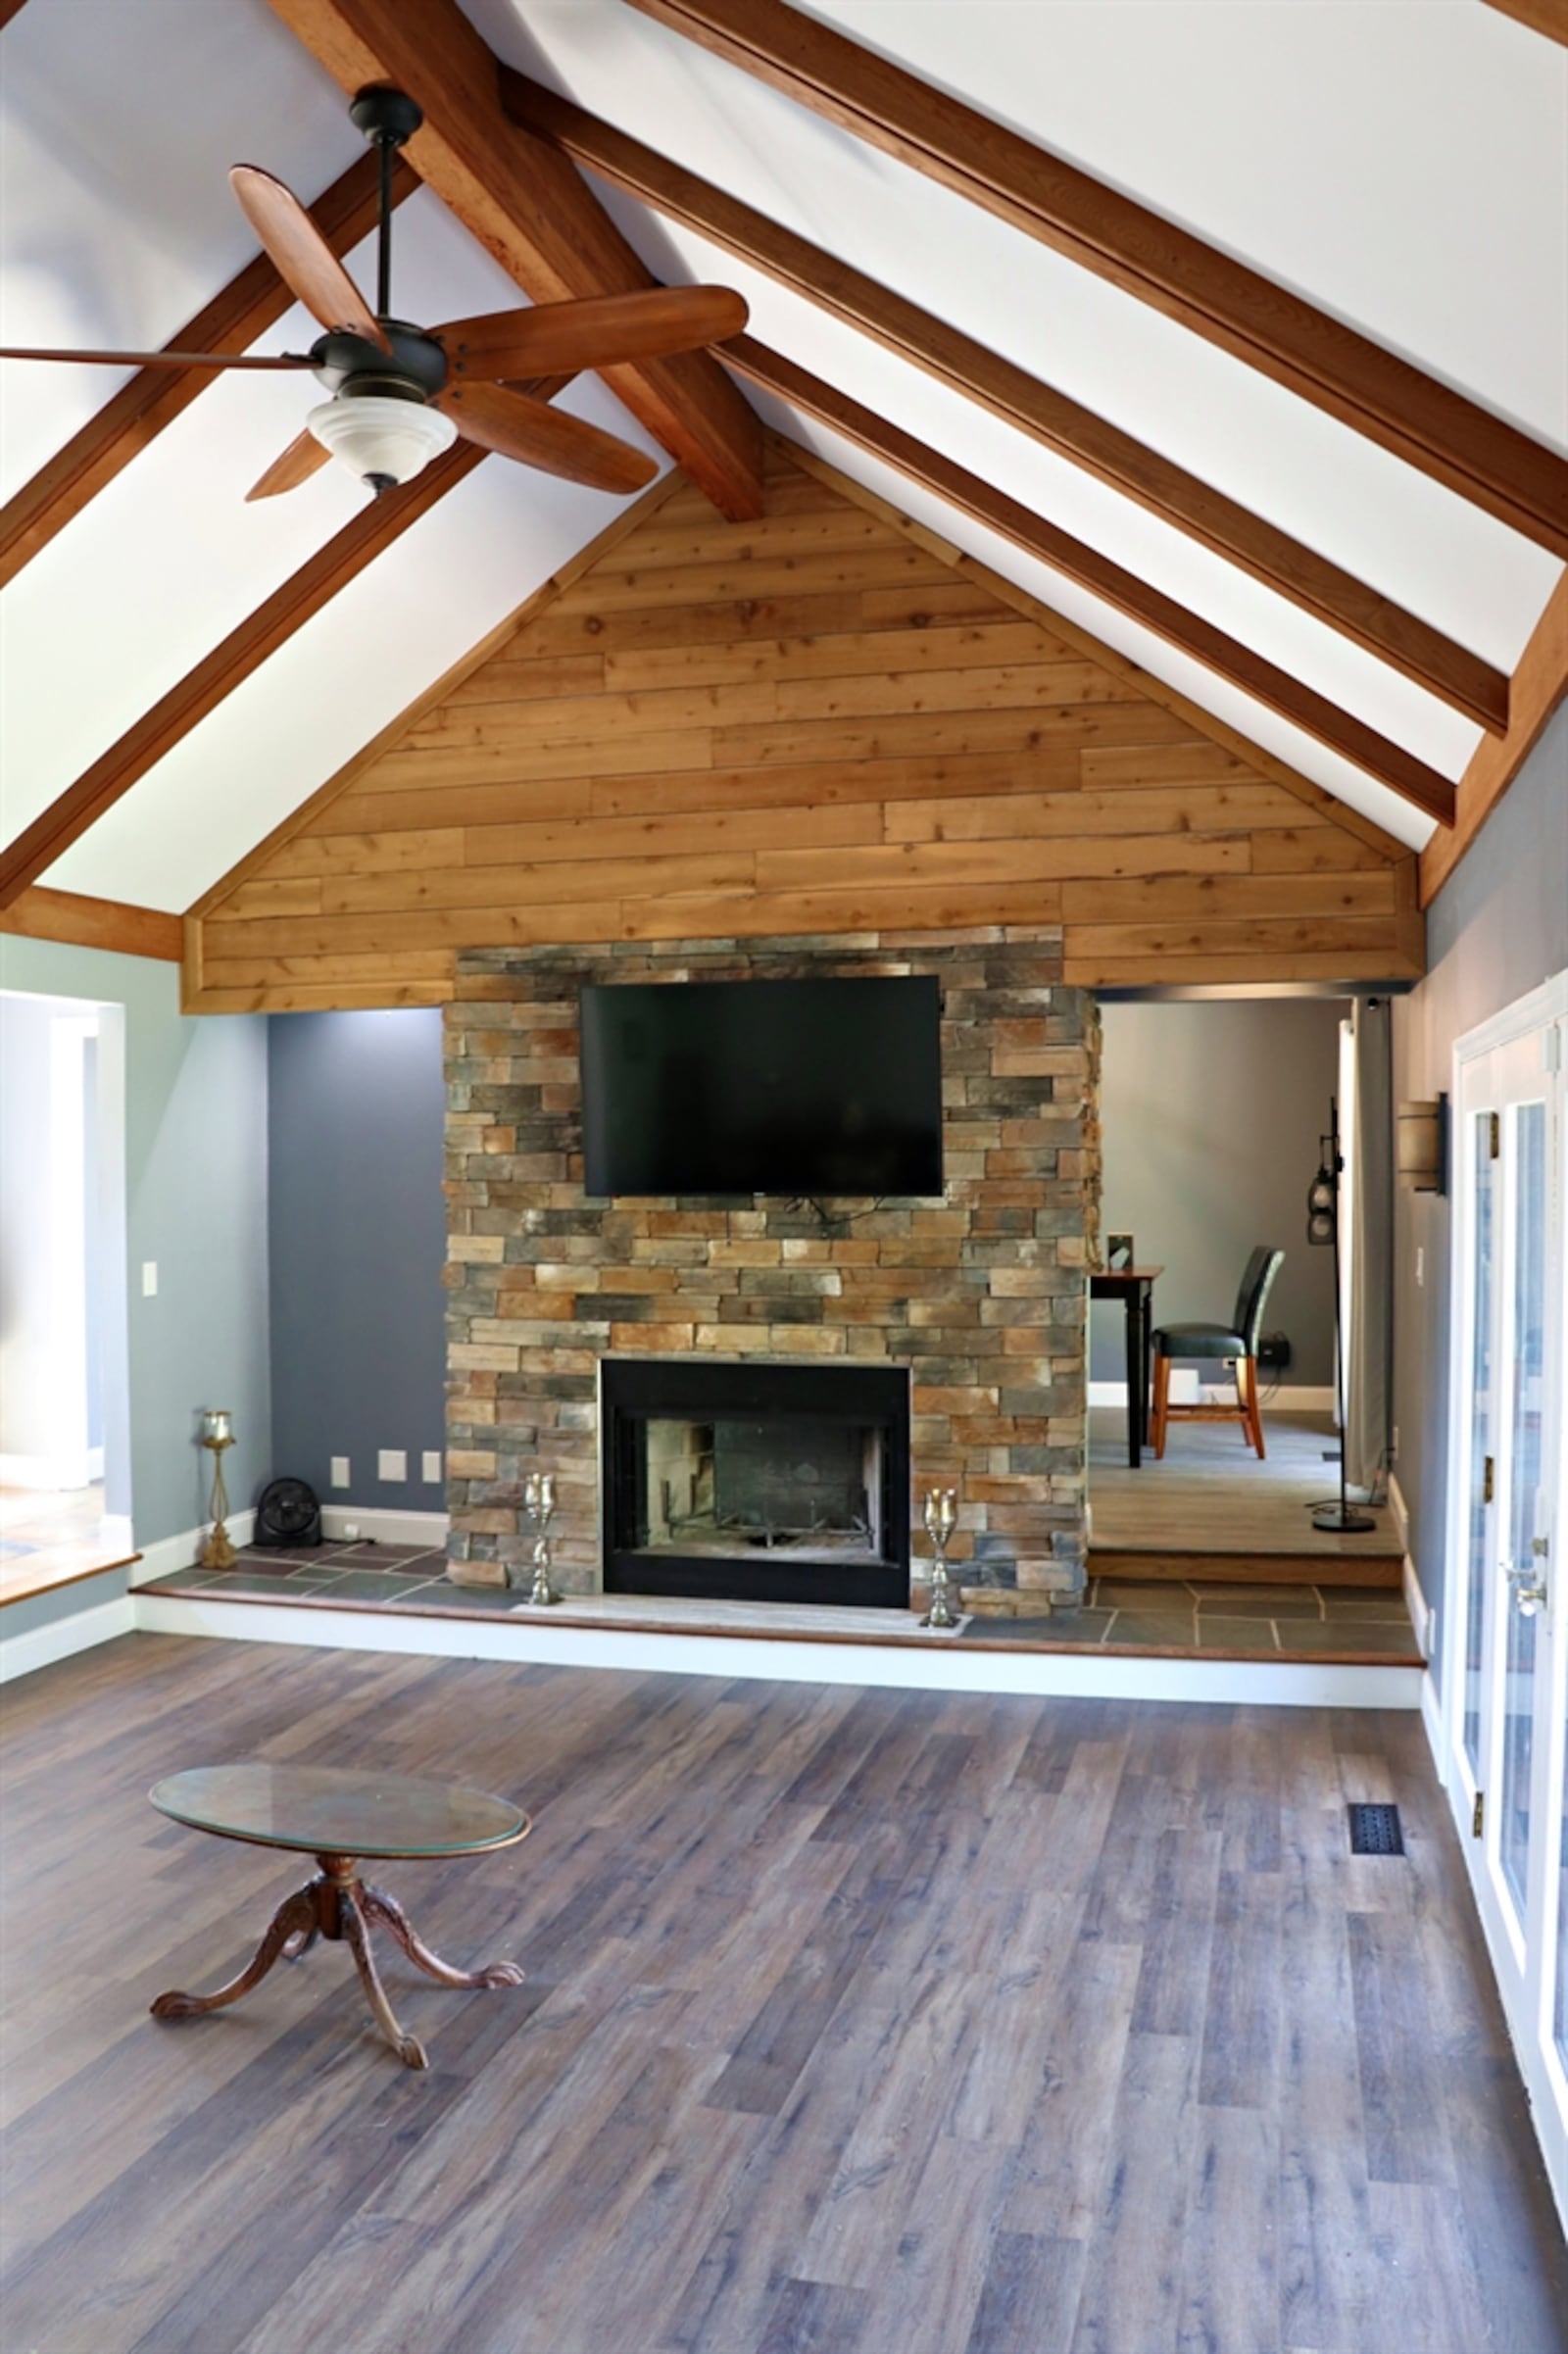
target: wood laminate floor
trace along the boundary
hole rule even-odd
[[[15,2354],[1564,2354],[1568,2270],[1418,1717],[937,1694],[522,1668],[133,1636],[26,1678],[8,1694],[4,1739],[6,2108],[0,2339]],[[225,2015],[160,2027],[145,2006],[163,1986],[215,1985],[245,1957],[299,1861],[178,1829],[146,1805],[150,1782],[178,1766],[244,1756],[443,1772],[514,1793],[536,1817],[522,1846],[460,1864],[378,1868],[430,1940],[457,1960],[514,1956],[530,1974],[519,1991],[456,1994],[387,1967],[403,2022],[429,2045],[430,2073],[404,2071],[371,2030],[343,1951],[322,1945]],[[1348,1854],[1346,1800],[1396,1799],[1410,1851],[1402,1861]]]
[[[1338,1468],[1331,1416],[1276,1412],[1264,1406],[1265,1458],[1253,1454],[1237,1423],[1175,1422],[1170,1426],[1162,1460],[1146,1451],[1137,1471],[1127,1462],[1125,1410],[1113,1407],[1091,1408],[1089,1485],[1096,1548],[1175,1552],[1316,1555],[1329,1558],[1398,1554],[1389,1511],[1376,1512],[1376,1530],[1364,1535],[1337,1535],[1312,1529],[1310,1507],[1337,1495]]]

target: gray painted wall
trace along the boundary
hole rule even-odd
[[[1102,1087],[1103,1180],[1102,1234],[1132,1232],[1140,1261],[1164,1265],[1154,1295],[1157,1321],[1174,1322],[1230,1316],[1247,1253],[1256,1242],[1278,1243],[1288,1253],[1265,1313],[1265,1328],[1288,1333],[1295,1352],[1287,1383],[1325,1387],[1333,1382],[1333,1255],[1304,1242],[1304,1202],[1337,1082],[1339,1024],[1346,1008],[1333,1001],[1256,1000],[1104,1005]],[[1091,1375],[1097,1380],[1118,1380],[1124,1373],[1122,1311],[1102,1301],[1092,1310]]]
[[[1395,1001],[1395,1091],[1396,1099],[1424,1100],[1451,1089],[1454,1041],[1568,966],[1568,705],[1557,713],[1508,792],[1428,911],[1428,974],[1408,998]],[[1437,1605],[1443,1592],[1447,1464],[1448,1361],[1451,1226],[1449,1199],[1399,1191],[1396,1208],[1395,1420],[1399,1436],[1396,1474],[1410,1516],[1412,1558],[1428,1604]],[[1440,1650],[1446,1632],[1441,1616],[1436,1637]],[[1416,1281],[1417,1251],[1422,1253],[1422,1281]]]
[[[138,1545],[197,1527],[205,1515],[208,1461],[196,1444],[197,1414],[204,1404],[227,1405],[233,1414],[238,1443],[225,1461],[235,1505],[248,1504],[270,1460],[266,1206],[267,1037],[265,1020],[250,1017],[187,1018],[178,1011],[178,969],[171,963],[0,935],[0,987],[113,1004],[123,1008],[128,1306],[130,1509]],[[149,1258],[159,1265],[158,1297],[141,1297],[140,1266]]]
[[[425,1510],[444,1510],[444,1485],[421,1480],[421,1453],[445,1448],[445,1390],[442,1023],[438,1009],[282,1015],[270,1019],[270,1252],[271,1273],[272,1406],[275,1469],[308,1479],[323,1500]],[[409,1478],[400,1484],[379,1480],[376,1457],[383,1447],[405,1451]],[[330,1489],[329,1458],[350,1458],[350,1488]]]

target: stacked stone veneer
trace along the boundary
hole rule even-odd
[[[911,1448],[916,1575],[927,1548],[918,1521],[920,1494],[937,1480],[959,1489],[959,1529],[953,1550],[972,1601],[999,1610],[1040,1607],[1042,1595],[1080,1585],[1086,1545],[1087,1266],[1099,1224],[1098,1012],[1088,993],[1062,986],[1060,930],[957,935],[465,952],[459,958],[455,1002],[446,1009],[450,1573],[462,1584],[500,1584],[532,1550],[521,1482],[534,1469],[557,1476],[556,1581],[565,1592],[597,1592],[600,1578],[596,1367],[605,1353],[906,1363],[912,1382]],[[699,1200],[593,1201],[582,1192],[577,997],[585,983],[885,974],[933,973],[941,982],[946,1192],[942,1201],[849,1204],[832,1224],[776,1201],[732,1207]]]

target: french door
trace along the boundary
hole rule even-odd
[[[1452,1305],[1453,1373],[1446,1716],[1449,1782],[1485,1932],[1560,2208],[1568,2216],[1568,1382],[1565,1377],[1568,1279],[1564,1203],[1568,1191],[1568,1123],[1564,1106],[1568,976],[1458,1046],[1451,1155],[1456,1205]]]

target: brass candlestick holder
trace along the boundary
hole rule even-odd
[[[524,1502],[537,1530],[533,1552],[533,1577],[528,1595],[529,1604],[546,1607],[559,1603],[563,1598],[553,1586],[551,1576],[551,1545],[549,1527],[556,1501],[554,1476],[547,1473],[528,1474],[524,1484]]]
[[[199,1443],[213,1454],[213,1481],[210,1509],[213,1526],[199,1555],[199,1565],[210,1570],[225,1570],[234,1564],[236,1553],[225,1525],[229,1503],[223,1472],[222,1454],[234,1442],[229,1411],[225,1409],[202,1409]]]
[[[924,1524],[933,1547],[930,1607],[920,1624],[939,1630],[952,1630],[959,1623],[954,1607],[954,1589],[946,1553],[957,1519],[956,1492],[950,1488],[933,1488],[927,1492],[924,1504]]]

